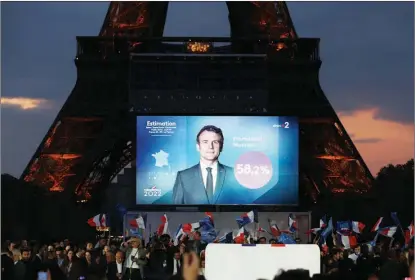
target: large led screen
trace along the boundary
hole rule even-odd
[[[136,204],[175,205],[201,205],[208,204],[231,205],[296,205],[298,201],[298,123],[295,117],[256,116],[138,116],[137,121]]]

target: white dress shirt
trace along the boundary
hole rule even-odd
[[[117,269],[117,273],[122,274],[123,268],[122,266],[124,265],[121,263],[116,262]]]
[[[207,182],[207,178],[208,172],[206,168],[210,167],[212,168],[211,173],[212,171],[213,183],[213,193],[215,192],[216,186],[217,177],[218,171],[218,162],[215,162],[213,165],[209,166],[201,162],[200,161],[200,165],[203,181],[206,190]]]
[[[348,257],[353,260],[354,264],[355,262],[355,265],[358,258],[358,254],[357,256],[354,252],[352,255],[351,253]]]
[[[128,270],[130,268],[135,269],[139,269],[139,267],[137,263],[136,262],[132,262],[131,257],[138,258],[139,256],[138,252],[138,248],[132,248],[131,252],[127,257],[126,255],[125,266]]]
[[[180,264],[180,260],[174,259],[173,262],[173,275],[176,275],[178,272]]]

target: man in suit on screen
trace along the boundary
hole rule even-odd
[[[196,140],[196,147],[200,155],[200,159],[199,163],[187,169],[178,172],[173,189],[173,204],[233,204],[234,197],[232,197],[232,190],[239,185],[235,180],[233,168],[219,163],[218,159],[223,149],[224,139],[223,134],[221,129],[212,125],[207,125],[202,128],[197,135]]]

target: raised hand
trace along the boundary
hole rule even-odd
[[[199,258],[196,253],[192,251],[193,252],[187,253],[186,252],[183,256],[183,276],[184,280],[197,280],[198,278],[200,266],[200,262]]]

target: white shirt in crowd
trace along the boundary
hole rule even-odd
[[[138,252],[138,248],[132,248],[131,253],[131,254],[127,256],[125,263],[125,267],[128,268],[139,269],[139,267],[137,263],[136,262],[132,262],[131,258],[134,257],[134,258],[138,258],[139,256]]]
[[[117,268],[117,273],[121,274],[123,269],[122,264],[123,263],[120,263],[116,262]]]
[[[180,265],[180,260],[174,259],[173,262],[173,275],[176,275],[178,273]]]
[[[352,254],[350,254],[349,257],[352,261],[353,259],[353,261],[356,265],[357,258],[358,260],[358,255],[354,253]]]
[[[218,171],[218,162],[214,163],[213,165],[209,166],[201,162],[200,161],[200,165],[202,174],[203,182],[206,189],[207,183],[207,178],[208,172],[206,168],[210,167],[212,168],[211,173],[212,171],[213,183],[213,193],[215,192],[217,175]]]

